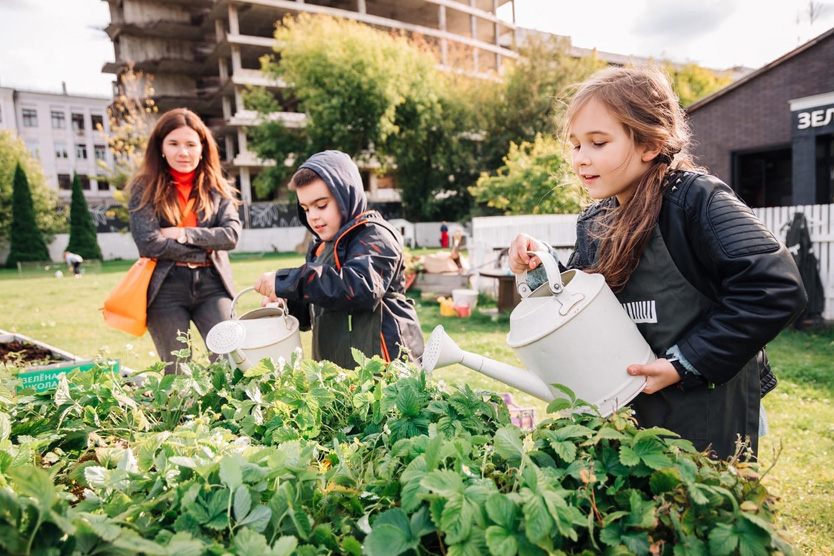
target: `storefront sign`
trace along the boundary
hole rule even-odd
[[[834,105],[832,105],[795,112],[795,130],[810,130],[815,134],[822,130],[818,129],[830,126],[834,129]]]

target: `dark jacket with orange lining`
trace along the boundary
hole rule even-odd
[[[359,349],[367,356],[379,355],[386,360],[397,359],[403,346],[412,361],[419,361],[423,351],[424,340],[415,309],[405,297],[405,265],[400,234],[375,211],[368,211],[360,175],[355,165],[346,154],[335,151],[326,151],[313,156],[302,166],[312,169],[324,180],[339,205],[343,224],[329,246],[315,236],[308,250],[306,264],[297,268],[281,269],[276,272],[275,287],[276,296],[287,299],[291,314],[299,319],[302,329],[312,328],[314,358],[326,359],[346,368],[355,368],[351,348]],[[299,220],[316,235],[307,222],[305,212],[298,206]]]

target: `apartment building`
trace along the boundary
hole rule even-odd
[[[105,97],[68,95],[64,85],[62,93],[44,92],[0,87],[0,129],[15,131],[24,141],[31,154],[40,160],[47,180],[58,192],[61,200],[69,202],[73,173],[78,173],[88,202],[106,202],[112,200],[112,191],[105,172],[99,165],[99,160],[112,167],[113,157],[98,126],[102,127],[105,133],[109,133],[109,123],[106,110],[112,99]]]
[[[103,0],[109,3],[112,23],[105,29],[114,44],[115,61],[104,66],[103,71],[118,74],[129,64],[154,76],[155,99],[161,111],[180,106],[190,107],[207,122],[217,137],[229,173],[234,176],[245,202],[252,202],[252,181],[264,165],[248,148],[244,128],[254,122],[256,114],[243,108],[242,94],[247,85],[257,85],[279,90],[284,84],[267,79],[261,72],[259,58],[273,50],[275,23],[288,14],[324,14],[354,20],[382,29],[418,34],[437,48],[442,67],[481,76],[495,75],[505,60],[518,58],[514,48],[515,26],[496,17],[498,8],[514,0],[166,0]],[[399,200],[389,180],[379,179],[365,168],[368,198],[373,202]],[[272,115],[290,126],[305,126],[304,114],[287,112]]]

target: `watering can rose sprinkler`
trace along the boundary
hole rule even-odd
[[[299,321],[289,313],[283,303],[269,303],[264,307],[251,310],[237,318],[235,314],[236,304],[242,295],[255,289],[250,287],[240,291],[233,300],[231,307],[231,320],[222,321],[214,326],[206,336],[206,345],[212,352],[223,355],[227,354],[233,367],[245,371],[264,358],[270,357],[277,361],[281,358],[291,362],[292,352],[301,350],[300,329]]]
[[[629,375],[626,368],[632,364],[647,364],[657,358],[600,274],[591,274],[575,269],[560,273],[556,263],[548,252],[529,252],[541,259],[548,280],[533,292],[527,283],[527,272],[516,276],[516,287],[522,299],[511,314],[507,343],[527,368],[519,368],[460,349],[441,326],[436,327],[427,343],[422,360],[423,369],[427,371],[458,363],[547,402],[565,396],[554,384],[561,384],[572,390],[577,397],[595,406],[604,417],[609,415],[629,402],[641,392],[646,383],[646,377]]]

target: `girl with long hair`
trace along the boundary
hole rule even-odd
[[[234,285],[227,251],[236,248],[241,231],[236,192],[223,176],[217,145],[209,130],[196,114],[186,108],[178,108],[165,113],[157,122],[150,136],[142,166],[129,182],[130,228],[140,255],[158,260],[148,290],[147,326],[162,361],[175,364],[178,358],[173,352],[185,347],[178,339],[179,333],[187,333],[193,320],[203,338],[216,323],[229,318]],[[173,365],[167,365],[166,373],[177,373]]]
[[[756,454],[760,429],[760,398],[776,384],[763,348],[802,310],[806,299],[800,275],[788,251],[726,184],[696,168],[688,151],[690,136],[684,114],[664,74],[648,69],[607,68],[580,86],[567,108],[565,129],[572,152],[573,169],[595,202],[580,215],[577,224],[577,244],[566,266],[602,275],[659,359],[646,365],[631,364],[623,372],[648,378],[643,392],[630,404],[640,426],[661,426],[691,440],[700,451],[708,449],[723,460],[735,454],[737,439],[748,440],[752,455]],[[535,267],[541,262],[527,251],[547,250],[546,244],[522,233],[513,241],[509,253],[510,268],[516,274]],[[588,341],[606,342],[605,337]]]

